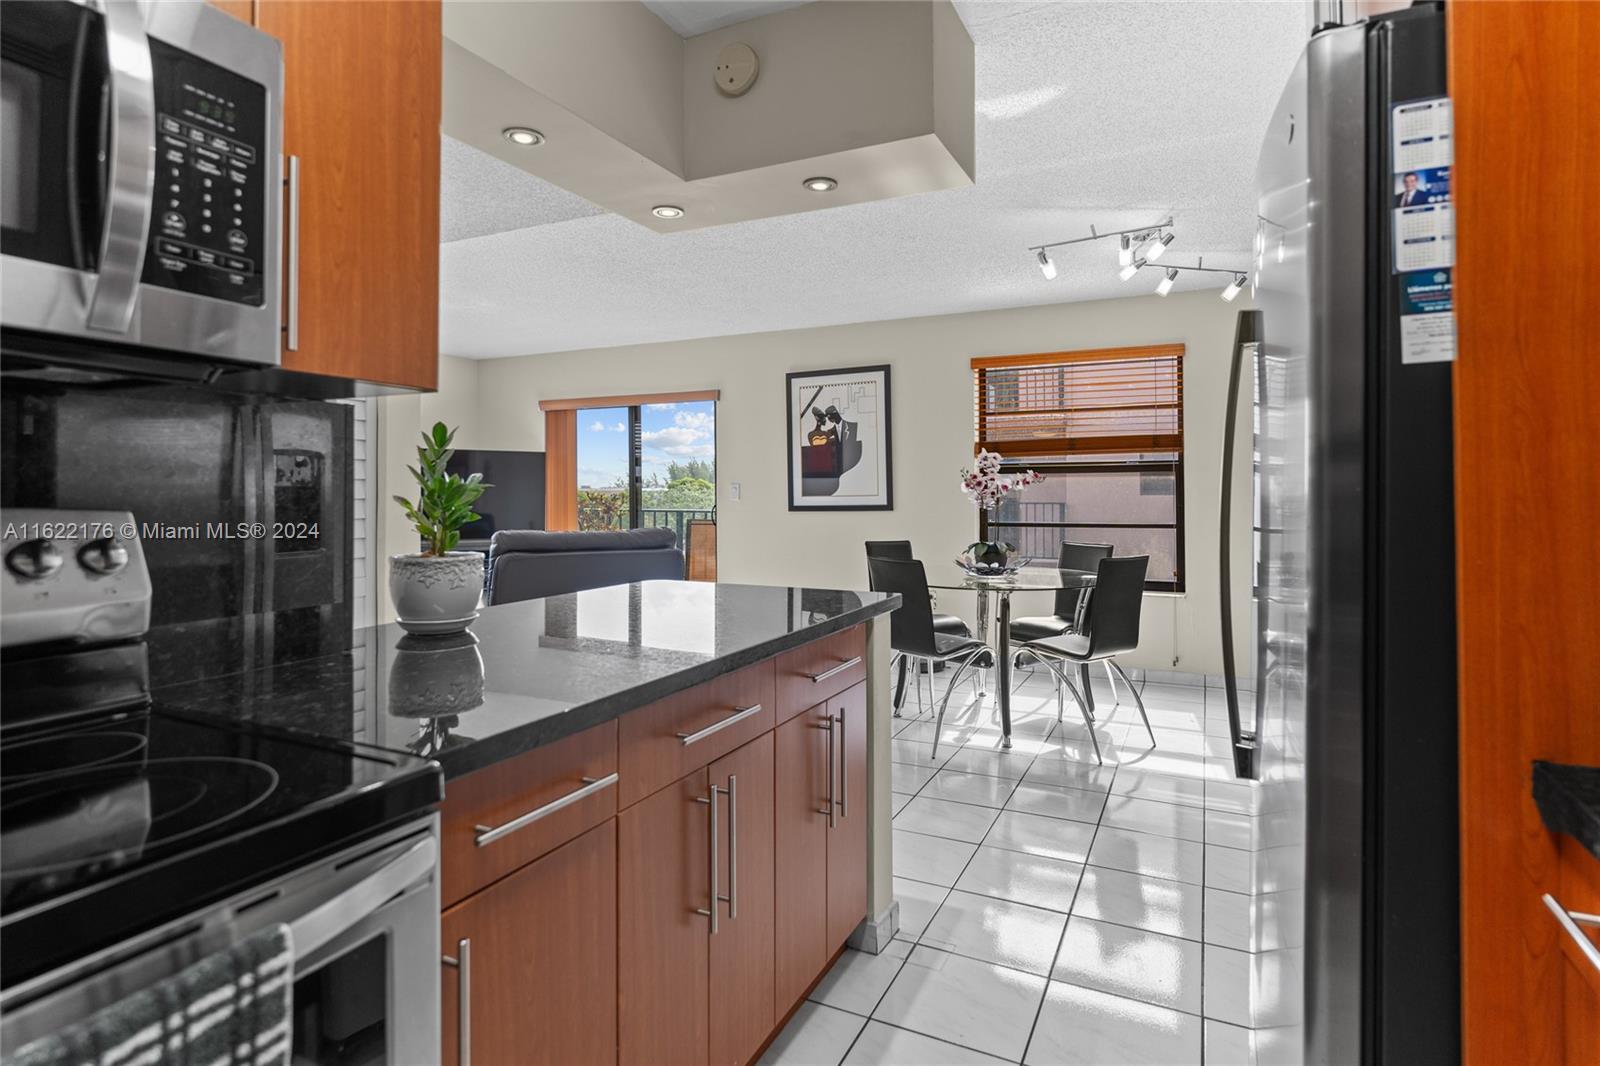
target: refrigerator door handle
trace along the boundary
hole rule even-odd
[[[1219,558],[1220,612],[1224,681],[1230,733],[1236,777],[1255,780],[1259,774],[1257,741],[1259,729],[1259,699],[1256,704],[1257,713],[1248,730],[1242,725],[1239,706],[1237,656],[1234,644],[1231,556],[1231,517],[1236,443],[1242,374],[1246,349],[1260,344],[1262,339],[1262,311],[1242,310],[1238,314],[1229,375],[1221,475]]]

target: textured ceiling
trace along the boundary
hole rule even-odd
[[[441,240],[446,243],[487,234],[540,226],[601,214],[603,209],[589,201],[446,135],[442,135],[441,170]]]
[[[643,0],[644,4],[681,37],[687,38],[700,35],[733,24],[801,5],[808,0]]]
[[[526,194],[478,194],[478,206],[447,205],[453,232],[485,234],[447,244],[442,251],[441,349],[450,355],[493,357],[1133,295],[1152,291],[1160,275],[1148,269],[1129,282],[1119,281],[1111,240],[1060,250],[1057,279],[1046,283],[1026,246],[1086,234],[1091,223],[1105,231],[1176,217],[1168,262],[1246,267],[1255,228],[1252,180],[1260,139],[1309,29],[1304,1],[1060,3],[957,3],[976,46],[978,181],[971,187],[662,236],[609,213],[577,217],[546,184],[507,166]],[[1222,285],[1220,275],[1181,275],[1176,290]],[[510,201],[522,195],[551,205],[526,208],[535,221],[517,222]],[[446,199],[456,185],[447,171]]]

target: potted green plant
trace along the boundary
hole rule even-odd
[[[446,471],[455,432],[440,421],[422,435],[422,444],[417,448],[418,464],[408,469],[420,488],[415,503],[399,495],[393,496],[423,540],[423,551],[391,555],[389,586],[398,622],[410,632],[436,634],[461,632],[475,619],[483,585],[484,557],[480,552],[454,551],[463,525],[480,517],[471,507],[488,486],[477,472],[465,478]]]

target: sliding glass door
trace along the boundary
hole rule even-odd
[[[689,522],[716,519],[715,401],[698,401],[651,403],[622,407],[584,408],[577,411],[576,448],[578,529],[588,530],[672,527],[680,545],[689,545]]]

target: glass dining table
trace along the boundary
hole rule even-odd
[[[1065,589],[1092,589],[1096,581],[1095,572],[1044,567],[1024,567],[1004,575],[982,576],[970,573],[954,563],[927,563],[925,567],[930,589],[977,592],[977,639],[990,643],[991,595],[998,598],[998,610],[994,613],[993,640],[997,676],[995,690],[1002,723],[1002,748],[1011,748],[1010,689],[1011,685],[1010,598],[1014,592],[1053,592]],[[1076,630],[1090,596],[1079,596],[1074,626]],[[1085,699],[1093,698],[1085,691]]]

